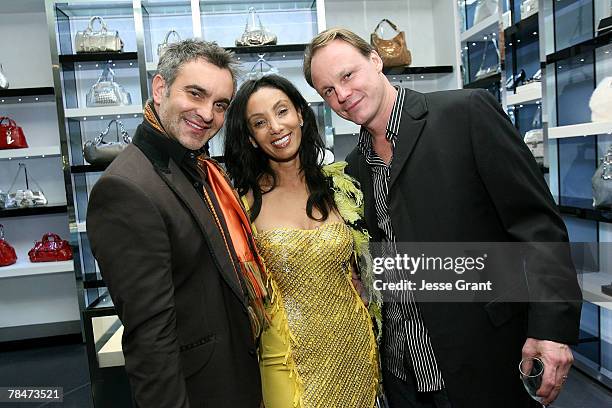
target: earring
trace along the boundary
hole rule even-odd
[[[303,121],[301,121],[299,125],[301,127],[303,127]]]

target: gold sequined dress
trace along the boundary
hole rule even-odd
[[[337,408],[370,408],[374,406],[379,377],[376,342],[369,314],[351,282],[351,259],[353,252],[353,240],[350,229],[342,222],[330,222],[312,230],[288,228],[276,228],[259,233],[254,231],[256,242],[269,274],[273,291],[272,303],[269,312],[272,322],[262,335],[260,349],[260,362],[265,408],[315,407]]]

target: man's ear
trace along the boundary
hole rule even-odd
[[[163,97],[167,91],[166,82],[162,76],[157,74],[153,77],[152,84],[152,90],[153,100],[156,105],[159,105]]]
[[[376,50],[372,50],[370,55],[370,59],[374,64],[376,66],[377,72],[382,72],[383,68],[383,63],[382,59]]]

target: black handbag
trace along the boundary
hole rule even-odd
[[[106,129],[97,137],[92,141],[86,142],[83,148],[84,157],[87,162],[93,165],[108,165],[131,143],[131,139],[120,120],[112,119],[109,123]],[[118,128],[117,137],[117,142],[107,142],[103,139],[108,134],[113,123],[116,123]],[[119,138],[119,133],[121,133],[122,139]]]

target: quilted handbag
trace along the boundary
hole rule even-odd
[[[27,148],[28,146],[23,130],[20,126],[17,125],[15,121],[8,117],[1,116],[0,119],[0,150],[12,149]]]
[[[261,20],[254,7],[250,7],[248,11],[247,21],[246,23],[245,30],[241,36],[235,42],[236,46],[252,46],[275,45],[277,42],[277,36],[265,28],[262,23]]]
[[[612,208],[612,146],[610,146],[605,155],[601,160],[601,164],[600,164],[592,178],[593,200],[593,206],[595,207]]]
[[[601,81],[594,91],[589,102],[589,107],[591,110],[591,120],[594,122],[612,122],[612,76],[608,76]]]
[[[19,163],[19,167],[14,179],[8,192],[5,202],[5,208],[21,208],[43,206],[47,205],[48,202],[42,190],[36,181],[32,180],[38,189],[34,190],[30,189],[29,184],[29,180],[26,165],[23,163]],[[25,189],[13,190],[22,169],[25,174]]]
[[[479,23],[483,21],[494,14],[498,12],[498,0],[478,0],[476,7],[474,21],[474,25]]]
[[[526,132],[524,138],[524,142],[526,143],[534,157],[538,163],[543,163],[544,159],[543,138],[543,132],[541,124],[541,105],[538,105],[534,118],[532,122],[532,129]]]
[[[89,90],[86,97],[86,106],[90,107],[113,106],[123,106],[131,104],[131,95],[121,85],[114,81],[114,75],[116,75],[108,63],[97,81]]]
[[[172,36],[177,40],[173,42],[180,42],[181,38],[177,31],[174,30],[170,30],[166,35],[163,42],[159,44],[158,45],[157,50],[157,54],[160,59],[161,57],[171,43],[169,42],[170,40],[171,35]]]
[[[534,14],[538,12],[538,0],[523,0],[521,3],[520,7],[521,15],[521,19],[525,19]]]
[[[68,241],[61,239],[56,233],[45,233],[43,236],[41,241],[36,241],[34,246],[28,253],[31,262],[51,262],[72,260],[73,256],[72,250]]]
[[[387,19],[382,19],[378,24],[370,36],[370,42],[382,59],[384,68],[388,68],[402,66],[409,66],[412,62],[411,52],[407,48],[404,31],[399,31],[396,25]],[[392,39],[386,40],[381,38],[378,34],[379,31],[383,22],[385,22],[397,33]]]
[[[118,31],[108,30],[107,26],[102,17],[98,16],[91,17],[87,28],[83,31],[78,31],[75,37],[75,47],[77,53],[106,52],[121,52],[124,45],[119,35]],[[100,23],[100,29],[94,31],[93,25],[96,20]]]
[[[0,66],[0,89],[8,89],[9,87],[9,83],[8,79],[5,74],[1,63]]]
[[[88,163],[96,165],[108,165],[131,143],[131,139],[124,127],[121,121],[113,119],[109,123],[106,129],[97,137],[92,141],[87,141],[83,147],[83,151],[85,159]],[[122,140],[119,139],[119,130],[117,133],[117,142],[106,142],[103,138],[109,134],[112,123],[116,123],[121,132]]]
[[[4,226],[0,223],[0,267],[11,265],[16,263],[17,257],[16,253],[13,247],[5,240],[4,233]]]

